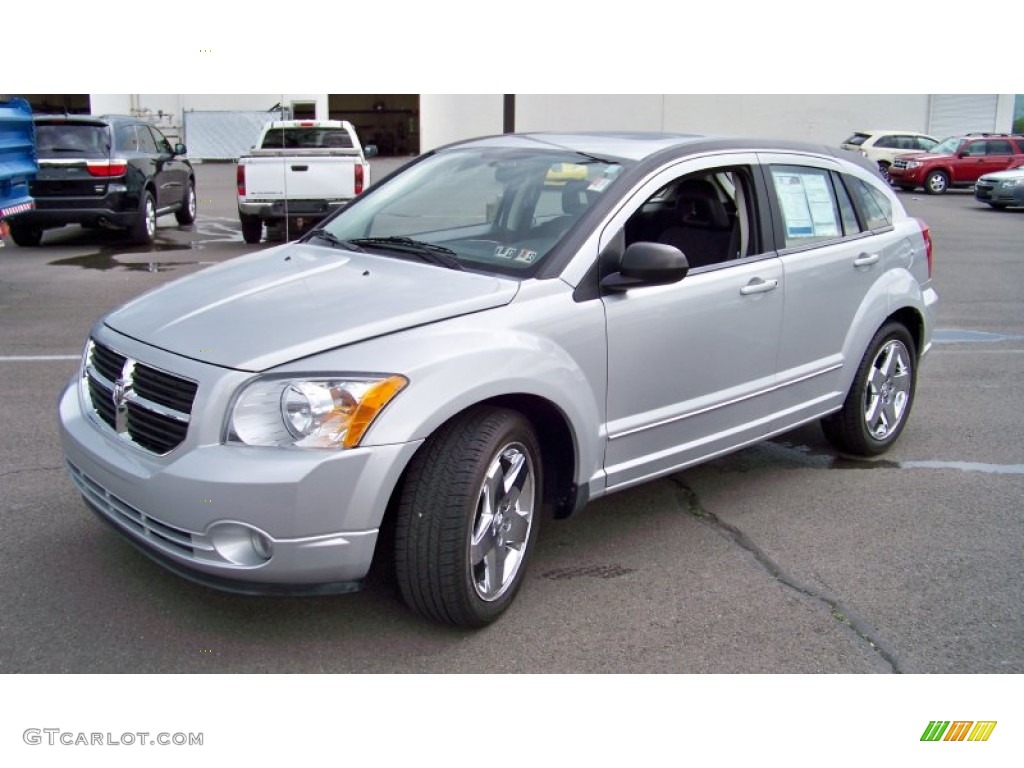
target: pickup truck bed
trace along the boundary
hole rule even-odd
[[[289,221],[298,229],[320,220],[355,197],[369,183],[369,167],[354,130],[349,123],[342,121],[274,121],[265,125],[255,149],[239,158],[237,172],[239,215],[245,241],[253,244],[261,239],[263,225],[274,226]]]

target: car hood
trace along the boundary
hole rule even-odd
[[[1015,180],[1024,178],[1024,167],[1014,169],[984,174],[981,178],[988,181],[997,182]]]
[[[300,243],[281,246],[212,267],[151,291],[109,314],[103,322],[116,331],[159,348],[197,360],[235,369],[259,371],[320,352],[408,328],[508,304],[518,291],[519,281],[386,257]]]
[[[917,151],[915,152],[910,152],[902,153],[896,156],[896,159],[930,160],[935,159],[950,159],[952,155],[944,155],[934,154],[926,152]]]

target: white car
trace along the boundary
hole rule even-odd
[[[895,130],[869,130],[867,131],[856,131],[839,146],[845,149],[855,151],[877,164],[882,175],[887,179],[889,166],[897,156],[917,152],[927,152],[940,142],[932,136],[916,132]]]

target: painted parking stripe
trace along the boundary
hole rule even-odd
[[[0,362],[17,361],[51,361],[80,360],[82,355],[0,355]]]

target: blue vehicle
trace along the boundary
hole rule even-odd
[[[34,126],[30,105],[23,99],[0,96],[0,248],[8,233],[7,219],[34,208],[35,204],[30,194],[29,183],[37,175],[38,167]]]

